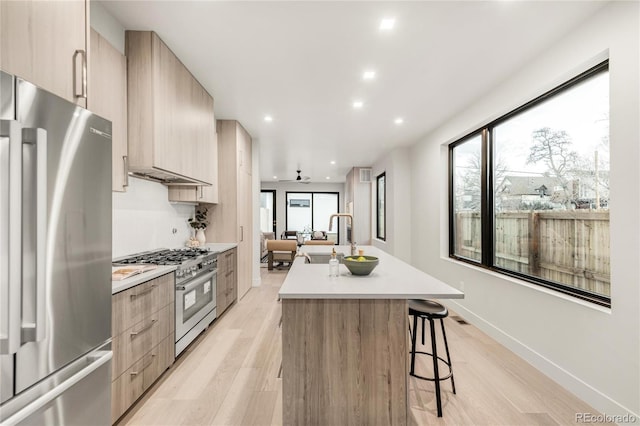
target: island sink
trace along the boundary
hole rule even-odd
[[[328,264],[332,254],[331,252],[317,252],[313,253],[305,253],[305,263],[310,264]],[[341,252],[336,253],[336,257],[342,265],[344,257],[345,255]]]

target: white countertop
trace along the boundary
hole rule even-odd
[[[305,264],[305,257],[297,257],[288,273],[279,293],[280,297],[284,299],[442,299],[464,299],[464,293],[389,254],[372,246],[358,246],[358,249],[364,249],[364,254],[379,257],[379,263],[369,276],[353,276],[343,264],[339,265],[340,277],[329,277],[329,264]],[[331,252],[332,246],[302,246],[299,252]],[[338,253],[350,254],[350,246],[333,246]]]
[[[237,243],[207,243],[203,246],[210,251],[220,253],[231,249],[237,247]]]
[[[132,277],[122,280],[112,281],[112,294],[115,294],[150,280],[174,271],[178,268],[174,265],[159,265],[155,269],[134,275]],[[117,269],[123,268],[123,266],[116,267],[112,267],[112,272]]]

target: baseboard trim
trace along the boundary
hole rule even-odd
[[[603,414],[608,415],[626,415],[640,418],[640,414],[634,412],[630,409],[619,403],[573,374],[553,362],[519,340],[476,314],[454,300],[445,300],[444,302],[449,305],[466,320],[515,353],[557,383],[565,388]]]

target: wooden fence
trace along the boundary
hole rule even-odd
[[[593,211],[573,210],[571,211],[549,211],[509,212],[497,214],[495,220],[495,265],[508,270],[515,271],[600,294],[610,296],[610,288],[609,211]],[[480,260],[481,237],[480,214],[476,212],[461,212],[456,214],[456,254],[472,259]]]

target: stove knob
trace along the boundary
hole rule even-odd
[[[184,274],[184,273],[181,269],[177,269],[179,270],[176,270],[176,276],[177,278],[181,278]]]

